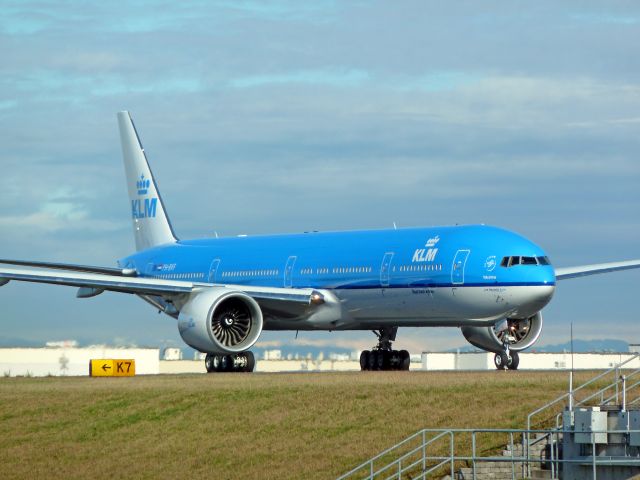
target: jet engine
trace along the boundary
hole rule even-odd
[[[473,345],[484,350],[499,353],[504,351],[503,345],[505,342],[509,345],[509,349],[515,351],[521,351],[528,348],[536,342],[542,330],[542,314],[539,312],[530,317],[521,319],[513,318],[508,318],[498,322],[495,326],[481,327],[465,326],[461,327],[462,332],[467,341]]]
[[[254,299],[243,292],[230,290],[223,288],[212,288],[193,295],[181,309],[178,318],[178,326],[181,337],[188,345],[202,352],[222,354],[226,354],[242,352],[252,347],[257,340],[263,328],[263,317],[260,307]]]

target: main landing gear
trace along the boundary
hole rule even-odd
[[[386,327],[374,332],[378,338],[378,343],[371,351],[366,350],[361,353],[360,360],[361,371],[370,370],[386,371],[391,370],[409,370],[410,360],[410,355],[408,351],[404,350],[399,351],[393,350],[391,344],[395,339],[398,327]]]
[[[208,373],[223,372],[253,372],[255,365],[255,359],[254,355],[250,350],[245,352],[236,354],[223,355],[208,353],[205,358],[205,366]]]
[[[517,370],[519,363],[519,357],[518,352],[507,349],[506,351],[495,354],[494,358],[494,362],[496,369],[501,370],[507,369],[512,370]]]

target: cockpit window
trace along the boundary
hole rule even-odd
[[[506,256],[502,258],[500,265],[506,268],[512,267],[518,265],[550,265],[549,257],[543,256],[536,257],[528,256]]]
[[[550,262],[548,257],[546,256],[539,256],[541,257],[537,257],[538,263],[541,265],[550,265]]]

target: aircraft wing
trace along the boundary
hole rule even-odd
[[[108,274],[122,276],[137,276],[136,270],[130,269],[124,269],[108,267],[90,266],[62,263],[32,261],[16,260],[0,259],[0,264],[4,264],[20,266],[43,268],[51,270],[64,270],[91,273]]]
[[[323,297],[320,293],[312,289],[301,289],[222,284],[212,284],[151,278],[131,277],[117,275],[81,272],[74,271],[70,272],[34,269],[14,269],[0,268],[0,287],[12,280],[78,287],[82,289],[95,289],[93,294],[85,294],[84,296],[92,296],[106,290],[110,291],[142,295],[150,295],[171,297],[180,294],[187,294],[214,287],[223,287],[244,292],[257,300],[307,304],[320,301]],[[83,295],[79,292],[78,297]]]
[[[586,265],[573,267],[557,268],[555,271],[556,280],[561,280],[585,276],[631,269],[640,268],[640,260],[630,260],[628,261],[616,262]]]

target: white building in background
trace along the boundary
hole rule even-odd
[[[205,373],[203,357],[193,361],[183,361],[181,349],[168,348],[163,351],[163,360],[159,361],[159,348],[116,348],[101,346],[82,348],[60,346],[47,348],[0,348],[0,376],[88,376],[90,359],[134,359],[136,363],[136,374],[181,373]],[[256,372],[360,371],[359,361],[339,355],[322,358],[301,357],[297,359],[284,359],[280,350],[272,350],[265,354],[266,359],[256,359]],[[479,371],[495,369],[493,362],[493,354],[485,352],[447,353],[435,352],[425,352],[420,356],[412,355],[411,370],[440,371]],[[572,368],[571,353],[520,353],[520,370],[567,370]],[[610,368],[633,357],[636,353],[574,353],[573,358],[573,368],[577,370]],[[640,368],[640,359],[636,358],[627,363],[627,368]]]
[[[135,359],[136,375],[143,374],[156,374],[160,373],[159,348],[114,348],[103,346],[96,346],[87,348],[68,348],[64,347],[52,348],[0,348],[0,376],[89,376],[89,361],[93,359]]]
[[[533,353],[521,352],[518,370],[568,370],[572,368],[576,370],[607,369],[632,358],[636,353],[573,353],[543,353]],[[439,370],[461,370],[472,371],[491,370],[495,369],[494,362],[494,354],[487,352],[465,352],[461,353],[439,352],[422,352],[422,369],[430,371]],[[625,365],[626,368],[640,368],[640,358],[636,358]]]
[[[263,355],[263,359],[266,360],[282,360],[282,351],[278,349],[275,349],[271,350],[265,350]]]
[[[180,348],[172,347],[168,347],[164,349],[163,354],[163,360],[170,361],[178,361],[183,359],[183,354],[181,349]]]
[[[45,346],[51,348],[77,348],[79,345],[77,341],[75,340],[63,340],[61,341],[50,341],[46,342]]]

